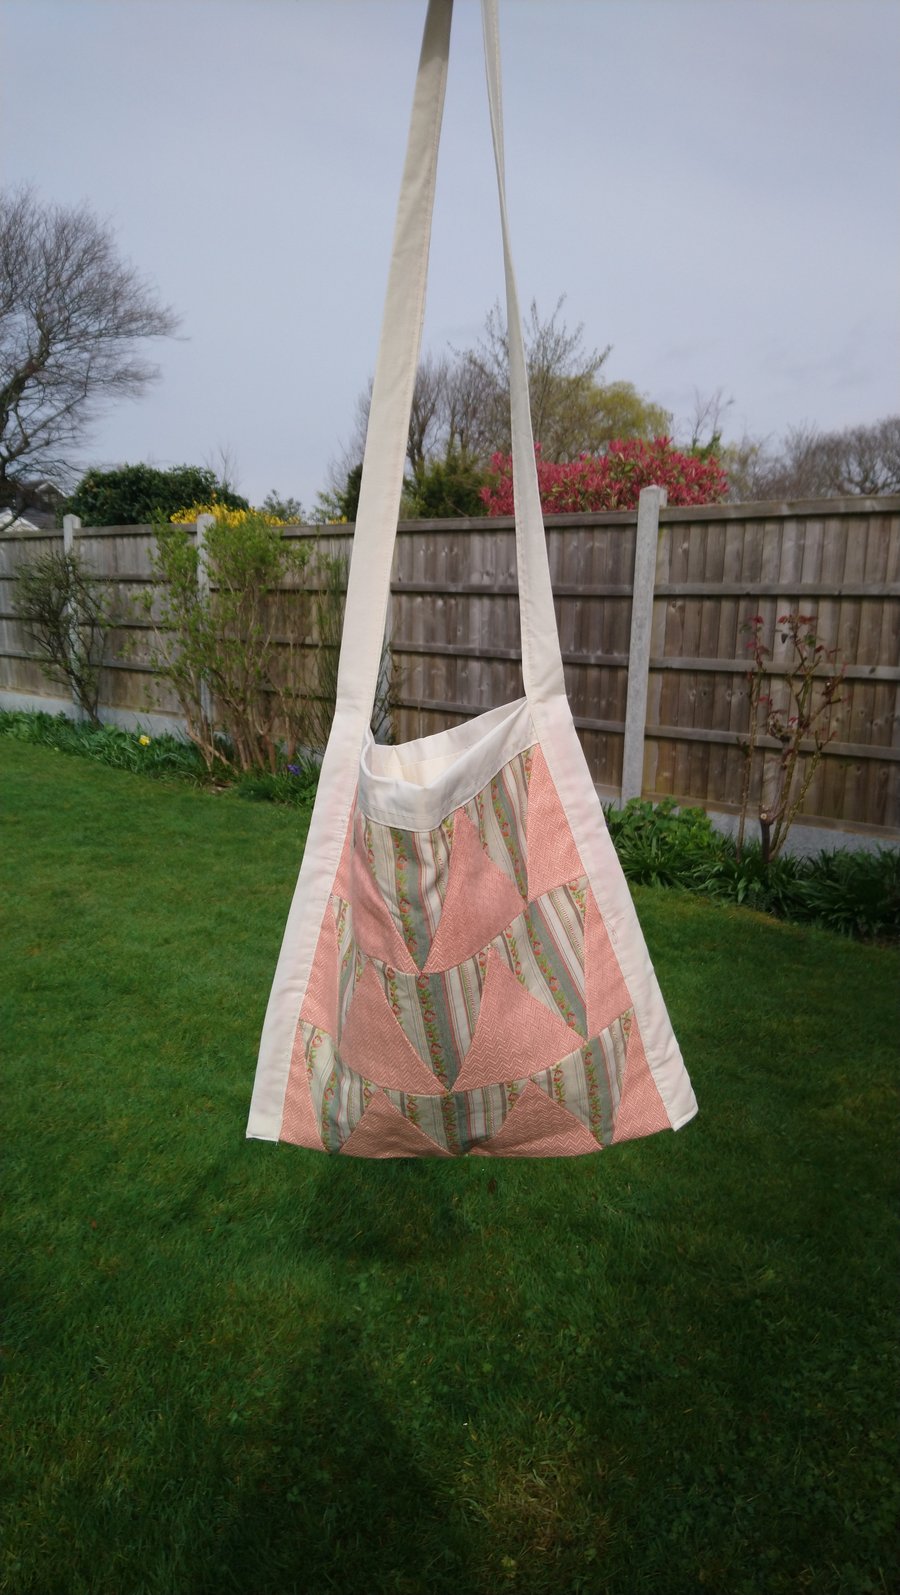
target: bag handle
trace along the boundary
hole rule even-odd
[[[369,726],[380,671],[394,545],[403,483],[407,436],[421,339],[440,132],[445,92],[453,0],[429,0],[396,222],[382,330],[372,394],[348,584],[337,687],[337,714],[345,736],[353,723],[362,740]],[[523,681],[532,708],[566,694],[535,463],[523,334],[510,247],[505,182],[497,0],[481,0],[488,94],[504,250],[511,408],[511,428]]]

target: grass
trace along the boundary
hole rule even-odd
[[[379,1592],[419,1595],[561,1592],[863,1595],[896,1589],[895,1364],[897,953],[675,892],[636,888],[639,912],[701,1106],[690,1126],[581,1160],[358,1163],[243,1139],[259,1033],[304,838],[305,811],[191,789],[9,739],[0,744],[0,899],[5,904],[0,991],[5,1113],[4,1531],[0,1589],[13,1595],[274,1595]]]

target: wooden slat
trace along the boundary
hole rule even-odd
[[[674,742],[702,741],[708,743],[725,743],[737,747],[743,739],[744,733],[687,726],[683,727],[660,726],[648,731],[647,735]],[[900,761],[900,748],[866,744],[854,744],[837,740],[829,744],[825,752],[825,757],[845,757],[870,761],[885,760],[892,763]],[[775,739],[761,735],[759,745],[775,751],[781,746]]]

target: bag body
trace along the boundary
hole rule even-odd
[[[265,1019],[247,1135],[357,1157],[578,1155],[689,1122],[697,1106],[566,698],[534,461],[524,353],[505,205],[496,0],[482,0],[487,76],[505,258],[524,697],[443,732],[398,747],[375,744],[369,726],[380,661],[408,422],[420,338],[452,0],[429,0],[370,417],[347,598],[335,718]]]

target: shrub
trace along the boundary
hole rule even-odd
[[[248,501],[218,481],[213,471],[207,468],[185,465],[162,469],[143,464],[121,466],[111,470],[90,469],[59,510],[79,516],[83,524],[92,526],[149,524],[159,517],[167,519],[186,504],[216,502],[235,508],[249,508]]]
[[[285,610],[287,641],[275,645],[271,615],[272,593],[289,574],[303,572],[309,557],[309,545],[285,540],[266,515],[253,511],[220,514],[207,529],[205,543],[209,588],[202,594],[198,588],[199,546],[183,527],[157,518],[153,573],[159,582],[158,593],[145,592],[139,600],[154,626],[155,643],[150,652],[150,664],[176,694],[190,738],[200,750],[209,769],[234,762],[243,771],[261,767],[276,773],[280,749],[274,732],[277,723],[287,732],[287,757],[292,759],[303,740],[305,707],[299,657],[308,627],[306,607],[300,599]]]
[[[703,894],[788,918],[795,918],[800,904],[800,885],[809,861],[790,855],[783,855],[776,860],[766,862],[760,844],[747,845],[739,855],[735,844],[730,838],[722,837],[715,853],[706,858],[696,860],[691,871],[689,885]]]
[[[884,848],[875,853],[840,850],[805,858],[785,853],[768,859],[760,842],[738,849],[735,838],[716,830],[703,809],[679,809],[671,798],[657,803],[634,799],[622,809],[604,807],[610,833],[627,879],[637,884],[681,887],[797,922],[814,923],[853,937],[895,939],[900,937],[900,850]]]
[[[90,572],[79,550],[67,551],[56,548],[19,564],[12,607],[37,649],[40,665],[48,678],[67,687],[93,724],[98,725],[99,678],[106,635],[115,621],[108,593]]]
[[[254,801],[269,801],[311,804],[314,798],[319,776],[319,766],[315,760],[304,758],[277,772],[256,771],[246,772],[240,779],[237,789],[238,796]]]
[[[214,492],[207,500],[194,502],[188,506],[179,508],[168,517],[169,523],[179,525],[194,525],[200,516],[211,515],[218,524],[234,528],[246,525],[280,527],[286,525],[285,521],[271,510],[251,508],[246,503],[230,504],[219,499]]]
[[[690,884],[694,867],[698,858],[714,856],[721,841],[704,810],[689,808],[679,810],[673,799],[666,799],[655,805],[647,800],[632,799],[623,809],[608,808],[605,812],[610,832],[626,875],[636,883],[650,885]]]
[[[802,883],[794,917],[825,924],[842,934],[861,937],[887,937],[900,935],[900,849],[880,849],[875,853],[841,850],[819,854]]]
[[[263,511],[196,505],[171,522],[157,521],[153,572],[160,582],[158,595],[148,592],[139,600],[154,623],[156,640],[149,662],[175,692],[191,738],[201,750],[209,768],[234,762],[241,771],[262,770],[276,778],[283,746],[285,759],[296,762],[299,748],[318,756],[325,750],[334,714],[348,567],[348,560],[314,550],[310,542],[283,538],[280,519]],[[392,672],[389,651],[385,646],[372,723],[378,740],[392,738]],[[184,526],[206,511],[215,516],[204,537],[209,589],[198,591],[199,548],[195,540],[184,535]],[[308,583],[280,596],[277,591],[291,576],[305,574]]]
[[[574,461],[558,463],[543,460],[539,443],[535,447],[540,497],[544,513],[626,510],[636,508],[642,488],[653,485],[665,487],[669,506],[715,503],[724,499],[728,490],[727,478],[714,458],[705,459],[676,450],[666,436],[650,441],[638,438],[613,441],[603,455],[582,455]],[[491,516],[513,515],[512,457],[496,453],[491,460],[492,481],[480,493]]]
[[[422,468],[406,480],[402,514],[408,518],[425,518],[429,519],[484,516],[487,512],[483,496],[486,475],[474,463],[454,451],[450,451],[445,459],[426,462]]]
[[[769,663],[772,651],[762,643],[763,616],[757,614],[741,628],[752,634],[747,646],[754,658],[748,674],[750,731],[742,745],[745,756],[737,846],[738,857],[742,851],[753,769],[754,753],[763,734],[779,745],[777,755],[762,751],[762,774],[758,811],[764,865],[778,856],[805,798],[828,743],[838,735],[834,710],[840,705],[845,666],[836,664],[836,650],[827,648],[816,633],[816,617],[792,612],[777,617],[782,646],[789,642],[791,651],[785,665],[775,671]]]

